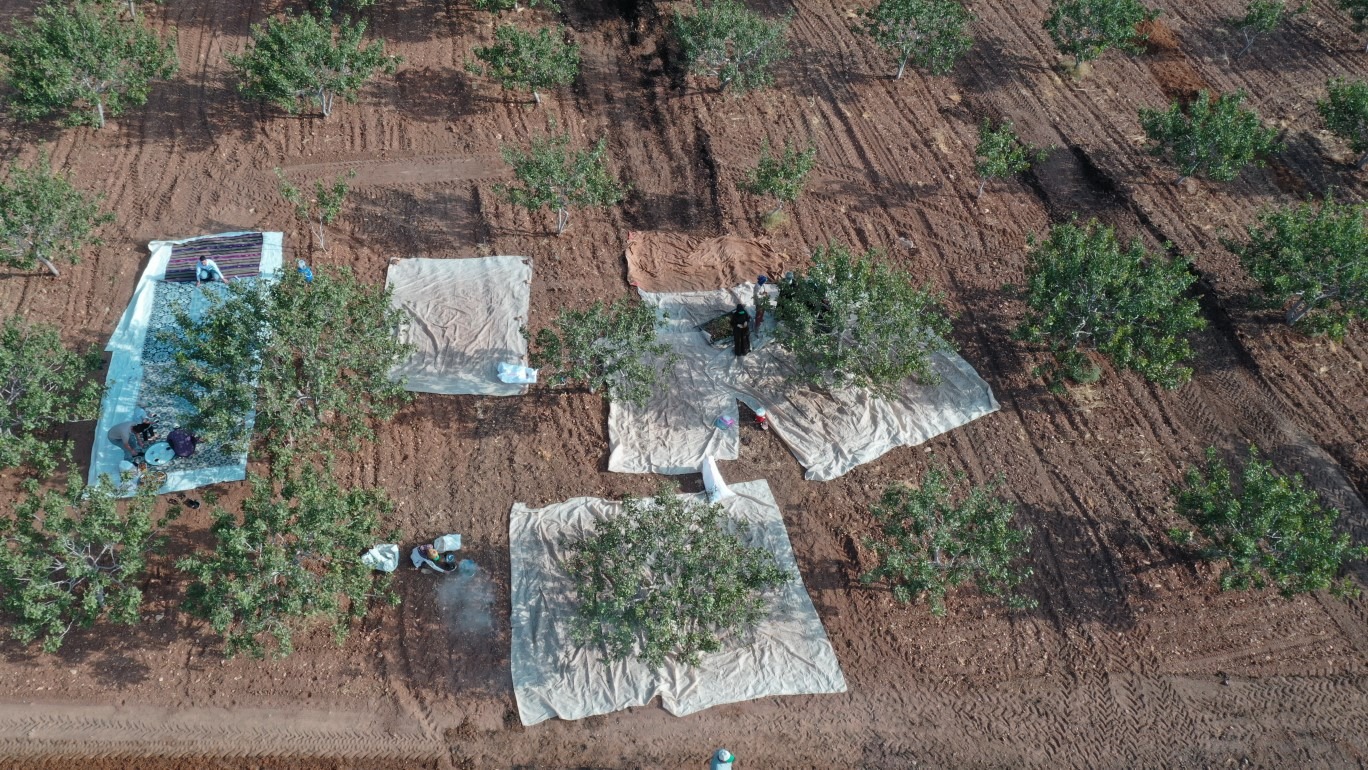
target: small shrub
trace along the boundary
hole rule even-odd
[[[1248,0],[1245,16],[1229,20],[1231,25],[1242,34],[1246,45],[1235,55],[1238,57],[1244,55],[1260,37],[1270,34],[1308,8],[1304,3],[1294,8],[1288,8],[1286,0]]]
[[[1336,534],[1334,528],[1340,516],[1339,511],[1321,505],[1300,475],[1280,476],[1252,445],[1237,489],[1231,472],[1214,449],[1207,449],[1205,466],[1188,468],[1183,485],[1175,489],[1178,513],[1197,530],[1173,529],[1169,533],[1179,544],[1200,543],[1202,560],[1224,563],[1219,582],[1223,590],[1243,590],[1276,587],[1285,597],[1326,588],[1340,598],[1357,597],[1360,589],[1344,574],[1349,562],[1368,557],[1368,548],[1353,545],[1348,534]]]
[[[1047,154],[1044,150],[1037,150],[1022,142],[1016,134],[1011,122],[1004,122],[994,128],[991,120],[985,119],[979,129],[979,142],[977,146],[975,168],[981,180],[976,197],[981,197],[987,181],[994,178],[1003,178],[1023,172],[1030,168],[1032,163],[1044,160]]]
[[[317,236],[320,248],[326,249],[325,227],[339,216],[349,190],[348,182],[355,177],[355,171],[351,171],[344,175],[340,175],[329,185],[320,180],[314,182],[313,195],[307,199],[302,191],[287,180],[281,169],[277,167],[275,173],[278,179],[280,195],[294,207],[297,217],[312,226],[313,233]]]
[[[796,201],[815,162],[816,147],[810,146],[804,149],[786,141],[781,152],[777,154],[772,152],[768,139],[763,139],[760,156],[756,168],[750,170],[741,188],[753,194],[774,196],[779,204],[768,214],[773,214],[782,210],[785,204]]]
[[[966,495],[955,495],[949,476],[939,468],[928,471],[919,487],[896,484],[888,487],[879,503],[871,509],[882,530],[879,537],[866,540],[866,544],[878,557],[879,565],[860,577],[863,583],[888,583],[897,602],[909,603],[925,597],[934,616],[944,615],[947,592],[971,580],[983,593],[997,597],[1012,608],[1034,608],[1036,601],[1018,590],[1034,571],[1020,563],[1028,556],[1031,528],[1013,526],[1014,504],[994,494],[1002,482],[971,488]]]
[[[1338,4],[1341,9],[1350,15],[1353,22],[1353,29],[1357,32],[1362,32],[1368,28],[1368,0],[1338,0]],[[1365,51],[1368,51],[1368,46],[1365,46]]]

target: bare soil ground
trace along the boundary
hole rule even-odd
[[[118,218],[99,247],[59,280],[23,274],[0,277],[0,310],[61,324],[72,342],[103,343],[129,298],[150,240],[242,228],[285,229],[287,256],[349,266],[379,282],[391,256],[532,255],[534,319],[626,291],[622,255],[629,230],[758,234],[765,205],[735,189],[763,139],[810,138],[818,147],[818,174],[774,244],[791,255],[832,239],[886,249],[890,258],[943,288],[959,316],[954,341],[995,389],[1004,409],[922,447],[901,449],[832,483],[812,484],[772,434],[747,433],[742,459],[722,468],[728,479],[767,478],[783,508],[801,569],[851,685],[845,695],[765,699],[676,719],[654,707],[526,729],[517,724],[508,670],[507,513],[514,500],[539,505],[573,496],[650,492],[656,479],[606,473],[605,405],[596,396],[539,394],[509,399],[422,396],[346,466],[346,482],[383,485],[401,504],[395,522],[410,539],[458,530],[496,585],[490,625],[446,623],[432,577],[400,573],[403,608],[378,610],[339,649],[322,633],[306,636],[285,661],[223,660],[211,635],[175,609],[182,587],[165,562],[151,575],[147,621],[137,628],[78,631],[55,657],[0,644],[0,765],[105,768],[695,767],[722,744],[742,757],[741,767],[1364,767],[1368,755],[1368,604],[1217,591],[1212,574],[1171,545],[1168,489],[1206,445],[1234,454],[1254,441],[1284,470],[1304,473],[1362,538],[1368,535],[1368,353],[1362,332],[1341,346],[1295,334],[1245,300],[1249,282],[1222,243],[1269,205],[1330,188],[1356,199],[1364,182],[1343,163],[1346,151],[1320,131],[1313,104],[1327,77],[1364,73],[1365,53],[1330,0],[1234,62],[1236,42],[1219,24],[1242,4],[1201,0],[1165,8],[1147,57],[1105,56],[1081,83],[1062,77],[1041,23],[1047,2],[975,3],[977,45],[951,77],[889,79],[894,66],[850,29],[854,5],[758,0],[753,7],[777,17],[794,9],[794,55],[773,90],[723,97],[684,79],[664,31],[672,6],[568,0],[561,18],[584,48],[582,77],[535,109],[463,73],[472,49],[492,36],[491,17],[454,2],[395,0],[381,4],[372,26],[406,62],[328,119],[287,117],[236,98],[223,55],[242,50],[250,25],[281,9],[273,3],[170,0],[144,9],[155,26],[178,35],[181,75],[103,131],[0,124],[0,160],[35,157],[39,141],[88,188],[103,190]],[[1078,211],[1189,255],[1201,272],[1209,329],[1198,336],[1195,381],[1171,393],[1110,369],[1099,384],[1055,396],[1029,374],[1038,359],[1009,337],[1022,309],[1001,286],[1021,280],[1026,237]],[[1032,527],[1037,611],[1013,614],[970,594],[955,599],[941,620],[858,585],[872,523],[865,509],[888,481],[918,478],[933,459],[982,481],[1000,473]],[[1287,152],[1230,184],[1171,185],[1172,173],[1145,154],[1135,110],[1203,89],[1245,89],[1266,120],[1286,129]],[[577,214],[563,238],[551,237],[549,220],[498,203],[490,188],[504,173],[497,146],[543,131],[549,115],[588,142],[605,135],[630,196],[618,209]],[[272,183],[276,166],[313,178],[355,168],[356,193],[326,252],[314,252]],[[972,163],[976,124],[984,117],[1013,119],[1027,140],[1057,148],[1031,178],[995,183],[976,201]],[[173,552],[206,538],[204,515],[177,523]],[[34,0],[10,0],[0,21],[29,14]],[[73,433],[88,456],[90,425]]]

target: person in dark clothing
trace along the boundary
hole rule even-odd
[[[183,428],[177,427],[168,434],[167,439],[176,457],[183,458],[193,456],[200,439]]]
[[[734,352],[736,356],[744,356],[750,352],[751,342],[750,338],[751,332],[751,320],[750,315],[743,304],[737,304],[735,309],[731,314],[731,325],[733,334]]]

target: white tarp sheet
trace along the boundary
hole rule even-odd
[[[679,474],[697,472],[706,455],[720,460],[737,459],[738,431],[714,428],[714,420],[721,415],[737,418],[736,400],[768,410],[768,423],[804,467],[808,480],[830,480],[899,446],[919,444],[1000,408],[988,384],[957,354],[936,354],[932,360],[941,382],[927,387],[908,381],[897,399],[882,398],[866,390],[849,388],[826,392],[795,384],[784,373],[791,365],[788,355],[776,346],[764,344],[772,332],[772,315],[753,339],[754,348],[748,356],[736,357],[730,349],[711,348],[697,326],[741,303],[751,305],[753,284],[708,292],[640,293],[646,302],[656,305],[663,322],[660,337],[680,356],[675,366],[666,371],[666,382],[643,408],[612,401],[609,414],[610,470],[617,472]]]
[[[393,304],[407,313],[410,319],[400,337],[417,348],[411,358],[392,372],[393,378],[406,377],[408,391],[443,394],[516,395],[526,392],[526,384],[501,382],[498,375],[499,363],[526,365],[528,345],[520,330],[528,316],[532,267],[528,258],[512,256],[459,259],[406,258],[388,268],[387,283],[393,290]]]
[[[159,287],[168,286],[163,281],[174,246],[203,239],[240,235],[245,233],[233,232],[172,241],[154,241],[149,244],[151,255],[129,302],[105,349],[112,353],[93,444],[91,465],[88,482],[94,485],[104,473],[117,482],[124,451],[107,438],[110,428],[133,419],[139,401],[144,399],[144,352]],[[220,482],[242,480],[246,474],[246,452],[226,464],[202,467],[198,464],[172,463],[167,469],[168,482],[159,490],[163,493],[182,491]],[[264,277],[278,273],[282,263],[283,233],[268,232],[263,234],[260,272]],[[223,291],[222,284],[210,283],[191,292],[189,285],[173,287],[188,298],[187,310],[195,317],[210,305],[206,292]],[[163,420],[174,417],[163,409],[158,413]]]
[[[571,585],[557,565],[562,561],[561,539],[593,531],[594,522],[621,504],[596,498],[577,498],[536,510],[515,503],[510,518],[512,632],[511,669],[521,721],[527,726],[555,717],[572,720],[646,704],[659,695],[666,710],[680,717],[712,706],[770,696],[844,692],[847,688],[835,654],[802,582],[779,508],[764,480],[729,484],[735,495],[720,502],[729,515],[750,525],[750,545],[763,547],[773,553],[779,566],[794,575],[794,580],[778,592],[773,612],[748,638],[735,641],[726,651],[704,656],[698,668],[671,663],[659,673],[634,660],[607,664],[596,650],[577,648],[569,638],[568,623],[573,614]]]

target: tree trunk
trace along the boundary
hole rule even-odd
[[[981,178],[980,183],[976,196],[976,200],[980,199],[982,195],[986,185],[986,178]]]
[[[54,277],[60,277],[60,272],[54,263],[45,257],[40,256],[36,259],[49,270]]]
[[[1361,170],[1368,164],[1368,153],[1366,153],[1356,162],[1356,169]]]
[[[534,102],[537,106],[541,106],[541,101],[540,96],[537,90],[533,88],[532,93],[534,98]]]
[[[569,215],[568,211],[563,205],[557,208],[556,234],[557,236],[561,235],[565,230],[568,225]]]
[[[98,127],[102,129],[105,125],[105,113],[102,99],[96,101],[98,121]]]
[[[900,80],[903,76],[906,66],[908,58],[907,56],[904,56],[900,63],[899,67],[895,76],[895,80]]]
[[[131,17],[136,21],[136,11],[135,0],[128,0],[128,6],[130,13]]]
[[[329,117],[332,107],[332,100],[331,95],[325,89],[319,89],[319,99],[321,111],[324,118]]]
[[[320,216],[319,224],[317,228],[317,233],[319,237],[320,250],[326,250],[325,227]]]

